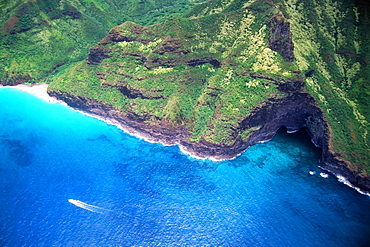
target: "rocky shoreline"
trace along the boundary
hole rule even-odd
[[[23,85],[11,86],[10,88],[21,90],[34,95],[50,103],[64,103],[73,109],[116,126],[131,134],[144,139],[147,141],[161,143],[165,145],[178,145],[182,151],[196,158],[206,158],[214,160],[221,160],[232,159],[238,156],[252,145],[271,140],[275,135],[278,129],[282,127],[286,127],[287,131],[293,133],[302,128],[306,128],[312,139],[313,144],[322,149],[322,155],[319,166],[320,168],[333,174],[342,182],[363,194],[370,196],[370,179],[359,175],[359,173],[349,169],[345,162],[340,160],[329,150],[328,146],[327,125],[319,108],[315,106],[315,101],[308,93],[295,93],[279,100],[272,100],[262,107],[257,108],[240,123],[239,129],[242,130],[247,128],[260,127],[252,132],[248,139],[244,140],[237,139],[231,146],[223,146],[217,145],[201,140],[198,142],[193,142],[189,141],[189,135],[187,129],[183,127],[174,128],[170,126],[161,125],[161,126],[147,124],[137,116],[129,114],[125,116],[118,113],[112,108],[93,100],[75,96],[64,93],[51,92],[47,93],[47,84],[32,85],[34,86]]]
[[[62,101],[72,108],[86,114],[100,119],[112,124],[120,127],[129,133],[142,138],[150,142],[159,142],[165,145],[179,145],[181,150],[197,158],[206,158],[214,160],[219,160],[232,159],[239,155],[252,145],[271,140],[275,135],[278,129],[285,126],[289,132],[294,132],[302,128],[306,128],[314,144],[322,149],[322,155],[319,166],[320,168],[332,173],[341,181],[363,194],[370,195],[370,178],[359,176],[359,173],[349,169],[346,163],[336,158],[334,154],[330,152],[328,142],[328,128],[326,122],[320,109],[316,106],[315,101],[308,93],[297,92],[282,99],[272,99],[267,104],[262,107],[258,107],[240,123],[239,130],[257,127],[246,140],[236,139],[232,145],[228,146],[217,145],[203,140],[196,142],[189,141],[189,134],[186,128],[181,126],[176,128],[164,125],[149,125],[145,123],[143,119],[133,114],[122,115],[112,108],[93,100],[75,96],[70,94],[54,92],[49,92],[49,95]]]

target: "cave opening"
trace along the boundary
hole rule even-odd
[[[288,141],[295,144],[299,146],[302,146],[312,151],[318,158],[319,160],[322,156],[322,149],[321,147],[317,147],[312,141],[312,139],[307,128],[305,127],[300,128],[298,131],[289,133],[287,128],[285,127],[280,127],[276,134],[278,136],[282,139],[286,141]]]

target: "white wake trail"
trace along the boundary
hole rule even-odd
[[[103,214],[108,212],[111,211],[97,206],[96,206],[85,203],[79,200],[71,199],[67,199],[69,200],[67,201],[76,206],[92,212],[99,213]]]

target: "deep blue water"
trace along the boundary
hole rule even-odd
[[[126,134],[115,127],[81,114],[59,104],[49,104],[29,94],[12,89],[2,88],[0,95],[0,246],[369,246],[370,230],[370,197],[362,195],[338,181],[333,175],[326,179],[320,177],[317,165],[320,153],[310,142],[304,132],[289,135],[280,131],[272,141],[253,146],[235,160],[216,162],[194,159],[181,153],[178,147],[166,147],[159,144],[152,144]],[[311,170],[317,171],[313,177],[307,173]]]

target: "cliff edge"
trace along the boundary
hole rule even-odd
[[[271,139],[280,127],[285,126],[290,132],[306,127],[315,145],[323,149],[320,167],[346,178],[353,185],[364,191],[370,192],[368,153],[368,117],[361,103],[348,88],[355,85],[354,81],[367,76],[364,72],[368,64],[359,62],[366,54],[359,49],[369,43],[359,43],[364,37],[352,35],[341,26],[353,26],[357,34],[362,24],[355,5],[344,2],[326,3],[324,10],[314,1],[236,1],[214,1],[198,5],[184,18],[176,17],[157,25],[143,26],[130,22],[114,27],[105,38],[91,48],[86,60],[75,64],[55,76],[48,89],[49,94],[62,100],[72,107],[107,119],[124,126],[130,131],[144,136],[150,140],[179,145],[186,151],[198,156],[218,159],[233,158],[255,143]],[[335,38],[330,30],[336,30]],[[341,17],[337,13],[347,13]]]

